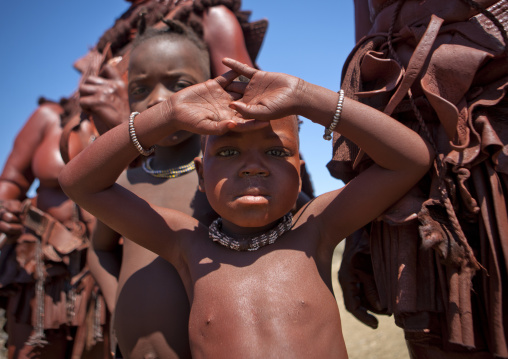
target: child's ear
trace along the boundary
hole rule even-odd
[[[205,193],[204,179],[203,176],[203,158],[201,157],[196,157],[194,160],[195,165],[199,180],[198,184],[198,188],[201,192]]]

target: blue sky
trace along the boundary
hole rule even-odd
[[[72,66],[73,62],[87,52],[99,38],[130,5],[126,1],[118,0],[25,0],[3,2],[0,29],[3,38],[0,59],[0,163],[3,167],[16,135],[37,106],[37,101],[40,96],[55,100],[70,95],[77,87],[79,76]],[[265,18],[269,20],[269,28],[257,61],[259,66],[266,71],[284,72],[335,91],[339,91],[342,66],[354,43],[353,0],[327,0],[316,2],[288,0],[242,0],[242,9],[252,11],[251,21]],[[341,187],[341,182],[331,177],[325,166],[331,157],[331,143],[322,139],[324,128],[304,119],[301,135],[301,150],[308,167],[317,195]]]

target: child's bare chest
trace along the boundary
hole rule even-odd
[[[276,346],[279,341],[287,343],[300,338],[303,332],[309,338],[324,327],[330,326],[330,332],[335,332],[336,325],[340,322],[336,301],[319,272],[315,260],[315,255],[312,250],[293,249],[283,245],[272,245],[255,252],[234,252],[220,247],[207,251],[208,256],[202,258],[199,264],[191,268],[190,275],[194,281],[189,330],[191,341],[197,340],[202,345],[227,338],[229,342],[233,342],[243,350],[243,346],[251,340],[260,340],[269,347],[269,342]]]
[[[328,289],[320,275],[313,257],[304,252],[290,249],[279,249],[262,254],[245,252],[234,252],[230,255],[236,257],[229,260],[223,260],[216,263],[203,261],[203,267],[196,269],[193,276],[196,280],[194,284],[194,303],[198,304],[200,297],[207,298],[211,295],[222,302],[221,308],[226,301],[236,307],[266,305],[267,312],[283,303],[285,307],[294,300],[298,302],[312,299],[313,294]]]

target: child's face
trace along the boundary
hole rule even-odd
[[[176,40],[163,35],[148,39],[135,48],[131,54],[128,74],[128,82],[129,102],[131,111],[141,112],[155,105],[168,99],[175,92],[198,83],[208,80],[208,74],[203,65],[203,61],[199,60],[202,55],[195,45],[186,39]],[[193,135],[185,131],[177,131],[157,144],[161,146],[175,146]]]
[[[200,190],[205,192],[212,207],[223,219],[223,229],[227,232],[238,234],[251,234],[270,228],[279,219],[293,208],[301,188],[300,169],[302,162],[299,157],[298,134],[298,127],[296,119],[285,119],[270,122],[266,127],[252,131],[240,133],[231,131],[221,136],[208,136],[203,159],[196,162],[200,179]]]

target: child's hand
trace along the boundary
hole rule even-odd
[[[297,108],[301,91],[305,84],[305,81],[290,75],[279,73],[261,71],[229,58],[224,58],[223,63],[237,73],[250,79],[249,83],[234,82],[226,89],[243,95],[242,99],[231,104],[231,108],[235,109],[245,118],[253,118],[264,121],[276,119],[295,114],[297,114]]]
[[[89,76],[79,87],[80,99],[79,101],[83,111],[93,116],[95,125],[100,134],[101,134],[123,122],[128,120],[130,112],[126,85],[115,68],[109,65],[105,65],[99,76]]]
[[[177,121],[179,129],[185,130],[200,134],[222,134],[229,130],[235,129],[239,125],[248,126],[254,120],[246,120],[237,115],[237,112],[229,106],[232,101],[238,100],[241,96],[240,94],[226,91],[225,89],[237,76],[236,72],[231,71],[218,77],[182,90],[172,95],[168,101],[171,121]]]

